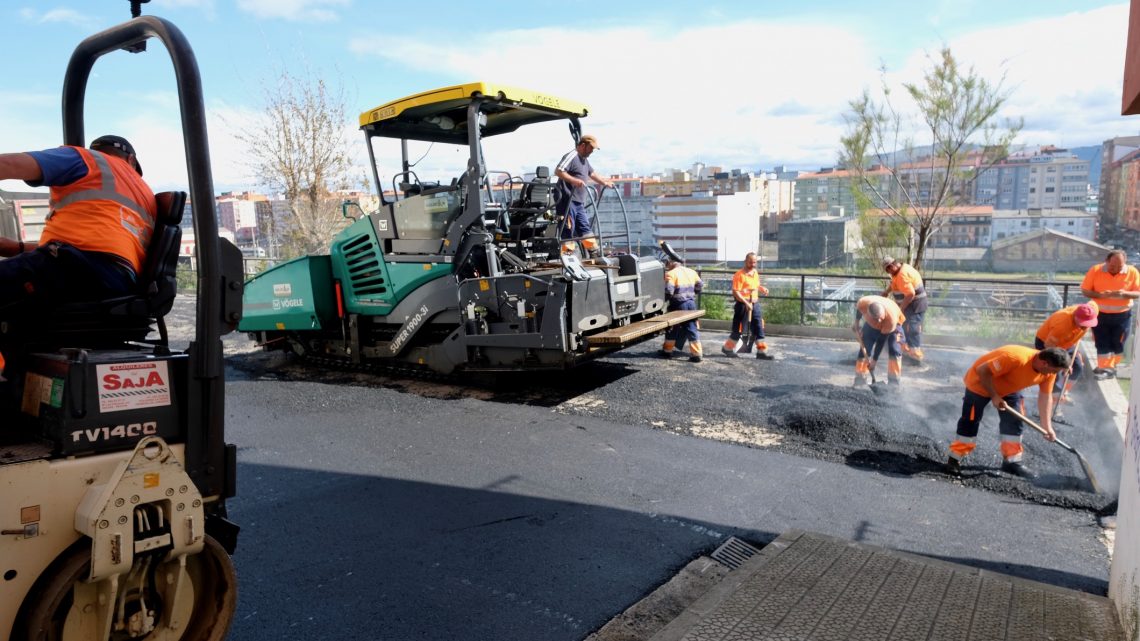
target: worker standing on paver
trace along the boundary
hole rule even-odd
[[[929,303],[923,280],[917,269],[910,265],[899,261],[889,256],[885,256],[882,262],[884,270],[891,276],[891,281],[881,296],[893,298],[907,319],[903,327],[906,342],[899,343],[903,353],[920,365],[923,363],[924,355],[922,348],[922,322]]]
[[[736,351],[737,343],[746,330],[753,340],[757,351],[756,358],[764,360],[772,360],[773,356],[768,353],[765,338],[761,307],[759,303],[759,296],[769,294],[768,289],[761,284],[759,272],[756,268],[758,258],[754,252],[749,252],[745,258],[743,268],[735,273],[732,283],[732,292],[735,302],[731,333],[721,350],[724,355],[733,358],[739,357]]]
[[[1045,438],[1051,441],[1057,438],[1051,423],[1052,391],[1057,373],[1070,365],[1068,355],[1064,350],[1054,347],[1040,350],[1018,345],[1007,345],[986,353],[974,362],[964,377],[966,390],[963,399],[962,414],[957,423],[957,436],[950,446],[950,455],[945,467],[948,474],[961,475],[961,462],[976,448],[976,438],[986,405],[991,402],[1001,412],[1009,405],[1024,413],[1022,390],[1036,383],[1039,387],[1038,406],[1041,427],[1047,432]],[[1002,471],[1026,478],[1035,478],[1034,474],[1022,463],[1023,449],[1021,441],[1022,421],[1008,412],[1003,412],[998,420],[1001,437]]]
[[[697,310],[696,300],[702,291],[703,283],[698,273],[673,257],[666,258],[665,289],[668,311],[681,310]],[[675,349],[683,349],[687,341],[689,348],[691,362],[701,362],[703,352],[700,340],[698,319],[694,319],[671,327],[666,332],[665,339],[662,349],[662,357],[673,358]]]
[[[1062,390],[1062,381],[1060,377],[1054,389],[1057,404],[1065,401],[1074,381],[1078,380],[1082,372],[1081,358],[1077,352],[1078,344],[1089,328],[1095,328],[1098,324],[1098,308],[1096,303],[1090,303],[1068,306],[1051,314],[1037,331],[1035,339],[1035,348],[1040,349],[1051,347],[1057,347],[1066,351],[1070,358],[1070,365],[1067,379]]]
[[[1097,365],[1093,376],[1099,380],[1116,377],[1116,368],[1123,356],[1124,348],[1131,327],[1133,301],[1140,297],[1140,274],[1135,267],[1127,265],[1125,251],[1117,249],[1109,252],[1104,263],[1098,264],[1089,269],[1081,285],[1081,292],[1096,303],[1099,309],[1098,323],[1092,330],[1097,353]]]
[[[888,349],[888,384],[900,385],[902,366],[902,356],[899,344],[899,333],[905,317],[898,305],[893,301],[885,297],[872,295],[862,297],[857,301],[855,317],[852,329],[861,338],[860,351],[856,361],[855,385],[868,385],[868,377],[873,370],[884,346]],[[864,323],[860,329],[860,319]]]

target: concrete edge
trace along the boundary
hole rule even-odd
[[[759,553],[749,559],[706,592],[661,630],[651,637],[649,641],[680,641],[690,629],[704,617],[715,610],[723,601],[737,592],[745,582],[764,567],[770,559],[789,547],[806,532],[799,530],[789,530],[761,549]]]
[[[709,556],[701,555],[690,562],[663,584],[616,616],[585,638],[584,641],[644,641],[658,632],[686,610],[696,600],[723,580],[732,570]]]
[[[1091,379],[1094,384],[1093,389],[1101,398],[1106,406],[1113,414],[1114,425],[1123,445],[1126,435],[1127,414],[1129,407],[1129,402],[1116,379],[1108,379],[1099,381]],[[1087,364],[1084,376],[1092,377],[1092,371],[1095,367],[1096,359],[1095,348],[1091,348],[1087,343],[1083,343],[1080,348]]]

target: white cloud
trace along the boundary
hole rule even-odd
[[[71,9],[57,8],[41,12],[34,9],[25,8],[20,10],[20,15],[26,20],[39,24],[64,23],[82,27],[88,27],[99,22],[95,18]]]
[[[259,18],[280,19],[300,22],[305,21],[327,22],[337,20],[339,16],[336,10],[350,5],[350,0],[238,0],[237,4],[238,8]]]
[[[741,168],[828,165],[836,160],[847,104],[866,87],[877,91],[880,50],[852,28],[809,23],[753,21],[666,31],[650,26],[583,30],[553,28],[494,32],[447,40],[412,34],[382,39],[358,38],[351,42],[352,50],[363,56],[380,58],[415,71],[446,72],[456,83],[483,79],[537,89],[588,103],[592,112],[582,125],[606,140],[594,160],[600,171],[652,171],[668,166],[686,166],[695,161]],[[1095,144],[1114,135],[1134,132],[1140,125],[1119,116],[1127,5],[1116,6],[974,31],[948,42],[957,57],[993,80],[1006,73],[1006,86],[1013,91],[1003,116],[1026,118],[1022,142],[1068,146]],[[915,79],[944,43],[934,41],[923,51],[915,51],[888,80]],[[569,141],[564,132],[551,149],[543,148],[545,164],[553,163]],[[514,154],[522,170],[535,164],[532,144]],[[943,2],[947,15],[958,10]]]
[[[838,115],[874,76],[876,66],[863,38],[847,30],[815,24],[740,23],[667,32],[648,27],[577,30],[552,28],[488,33],[450,42],[410,35],[376,40],[361,38],[350,43],[353,50],[363,55],[380,57],[415,70],[448,70],[457,82],[484,79],[531,88],[587,103],[592,110],[582,127],[606,139],[595,161],[601,171],[652,171],[667,166],[687,166],[695,160],[745,167],[781,162],[815,164],[824,156],[830,161],[843,125]],[[562,125],[562,135],[539,164],[553,164],[570,143]],[[528,160],[519,159],[520,169],[535,165],[533,152]]]
[[[995,81],[1005,78],[1004,87],[1011,93],[1001,116],[1012,118],[1024,118],[1025,124],[1020,141],[1027,144],[1053,144],[1069,147],[1096,144],[1114,136],[1134,133],[1140,124],[1135,118],[1120,117],[1122,84],[1128,17],[1128,5],[1116,5],[1057,17],[1028,20],[1018,24],[977,30],[947,42],[960,64],[973,65],[983,77]],[[925,52],[915,52],[897,73],[891,74],[892,80],[916,81],[929,62],[926,55],[937,55],[940,43]]]

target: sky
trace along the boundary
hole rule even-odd
[[[1010,92],[1000,117],[1025,119],[1019,143],[1077,147],[1140,132],[1140,118],[1120,116],[1128,4],[1084,0],[984,1],[979,0],[746,2],[650,0],[578,0],[387,2],[356,0],[150,0],[142,12],[168,19],[184,32],[196,54],[205,92],[214,181],[217,191],[259,189],[238,133],[261,117],[267,91],[284,68],[296,75],[318,76],[343,90],[346,112],[344,134],[358,163],[366,163],[356,116],[373,107],[421,91],[478,80],[523,87],[585,103],[591,110],[582,127],[601,143],[591,161],[600,174],[649,173],[696,163],[749,170],[781,166],[812,170],[835,164],[849,102],[866,90],[915,80],[943,46]],[[130,18],[127,0],[13,0],[0,7],[0,152],[49,148],[62,142],[60,107],[62,80],[70,54],[83,38]],[[155,190],[185,188],[186,178],[173,72],[159,42],[145,54],[112,53],[97,61],[89,86],[84,122],[88,138],[115,132],[132,140]],[[488,167],[517,174],[555,163],[573,144],[561,123],[488,142]],[[423,174],[452,171],[457,151],[424,147]],[[22,182],[0,181],[0,189],[25,189]]]

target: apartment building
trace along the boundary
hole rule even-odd
[[[1119,225],[1128,229],[1140,231],[1140,188],[1137,181],[1140,177],[1140,135],[1107,139],[1102,145],[1102,166],[1097,206],[1101,221],[1111,225]]]
[[[653,200],[653,221],[655,242],[667,241],[691,263],[702,264],[730,261],[740,261],[747,252],[756,250],[759,245],[761,201],[759,192],[746,192],[719,194],[711,192],[698,192],[685,196],[660,196]]]
[[[840,215],[856,215],[858,211],[852,184],[859,179],[856,173],[845,169],[824,168],[817,172],[802,174],[796,178],[793,197],[793,219],[800,220],[815,218],[831,214]],[[867,172],[868,179],[872,181],[876,190],[881,194],[890,194],[891,180],[889,172],[881,167]],[[885,200],[881,199],[874,206],[881,207],[887,206]]]

